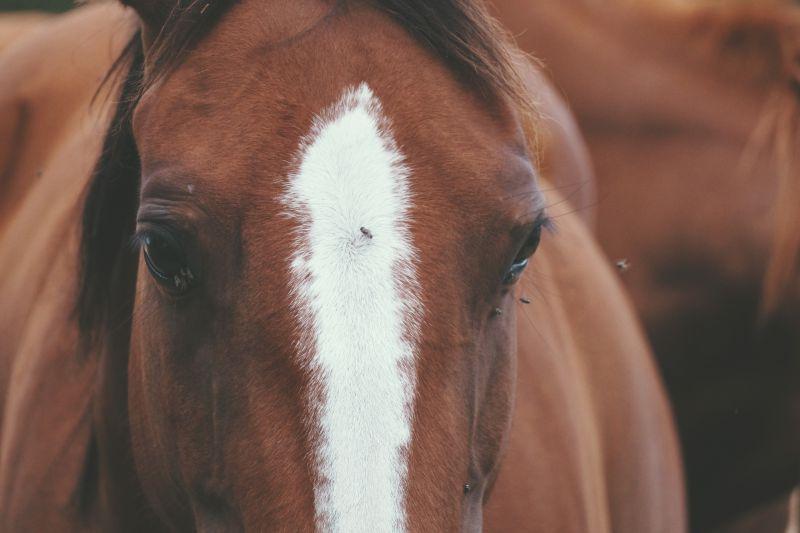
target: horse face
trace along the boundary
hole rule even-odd
[[[447,530],[480,528],[482,500],[493,479],[508,428],[513,397],[515,340],[514,283],[537,245],[542,223],[540,199],[518,126],[510,110],[488,104],[459,85],[452,72],[386,16],[367,8],[328,12],[329,7],[291,3],[266,13],[247,0],[235,7],[168,78],[149,89],[135,111],[134,128],[143,170],[136,236],[141,248],[130,358],[130,417],[138,472],[153,504],[176,525],[205,528],[380,530]]]

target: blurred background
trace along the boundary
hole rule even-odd
[[[39,10],[53,12],[62,12],[67,10],[74,6],[73,0],[0,0],[0,11],[35,10]]]

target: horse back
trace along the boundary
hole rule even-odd
[[[42,22],[4,50],[0,59],[0,225],[0,414],[0,531],[76,529],[90,443],[92,396],[96,370],[94,360],[77,353],[77,328],[72,317],[81,197],[99,152],[108,119],[109,96],[101,93],[96,105],[91,102],[120,45],[121,31],[127,25],[121,8],[100,4]]]
[[[32,12],[9,13],[3,14],[0,18],[0,52],[24,35],[35,29],[44,21],[51,17],[48,13]]]

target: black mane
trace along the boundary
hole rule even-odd
[[[140,172],[140,161],[132,130],[131,117],[143,81],[144,59],[140,36],[137,32],[112,67],[103,83],[108,82],[118,73],[124,73],[119,99],[98,160],[84,200],[79,254],[78,295],[76,305],[79,327],[84,346],[94,341],[102,326],[111,322],[128,321],[132,305],[133,281],[136,255],[128,244],[135,228],[135,220],[138,203]],[[120,291],[130,293],[123,296]]]

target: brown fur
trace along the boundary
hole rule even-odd
[[[30,11],[32,12],[6,13],[0,20],[0,51],[12,44],[15,41],[29,32],[35,30],[41,22],[49,18],[49,14]]]
[[[598,179],[598,236],[612,258],[626,258],[631,266],[624,277],[651,338],[675,406],[687,461],[693,523],[701,532],[796,485],[799,468],[800,435],[796,407],[800,392],[800,304],[798,256],[800,245],[800,172],[796,160],[798,136],[798,35],[800,19],[797,8],[786,3],[727,2],[671,8],[659,2],[622,7],[617,1],[497,1],[498,11],[525,50],[538,55],[576,112],[595,162]]]
[[[517,300],[519,292],[498,285],[519,247],[521,225],[539,218],[542,200],[516,109],[501,85],[491,83],[491,94],[458,66],[384,10],[357,1],[334,13],[327,2],[273,0],[267,17],[256,2],[244,0],[231,8],[199,38],[159,77],[152,69],[162,64],[151,56],[162,31],[144,26],[145,55],[134,40],[122,81],[111,77],[106,89],[123,98],[116,110],[102,94],[89,109],[96,88],[138,23],[114,6],[92,6],[53,22],[46,39],[32,39],[3,61],[1,101],[30,109],[30,129],[18,146],[7,184],[16,199],[0,207],[0,360],[5,417],[0,438],[0,530],[310,530],[314,524],[314,430],[307,425],[315,384],[294,357],[297,326],[288,312],[287,265],[293,229],[290,220],[275,215],[290,160],[313,115],[334,101],[344,88],[366,78],[381,99],[413,172],[416,203],[412,211],[425,309],[406,497],[410,531],[479,529],[493,484],[500,495],[489,502],[486,529],[519,529],[522,516],[531,530],[550,531],[548,524],[564,524],[564,531],[681,531],[684,519],[680,468],[671,421],[643,339],[617,283],[573,211],[556,193],[547,193],[561,234],[549,235],[519,291],[537,288],[544,296],[529,309]],[[153,224],[153,212],[192,236],[189,244],[202,266],[202,285],[185,299],[173,299],[157,285],[129,244],[133,225]],[[76,75],[62,81],[50,67],[40,79],[27,76],[44,58]],[[82,293],[83,323],[71,313]],[[80,287],[80,269],[96,268]],[[507,448],[509,468],[500,473],[500,459]],[[517,379],[522,383],[516,410],[512,410]],[[88,45],[77,65],[67,59]],[[94,333],[80,343],[81,327]],[[84,265],[77,259],[83,237]],[[553,145],[572,142],[562,134]]]

